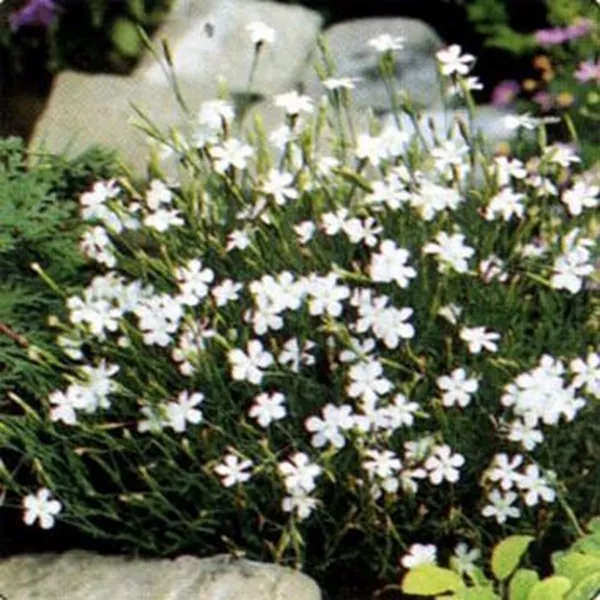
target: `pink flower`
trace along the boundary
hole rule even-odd
[[[579,65],[577,70],[574,75],[575,79],[582,83],[593,80],[600,84],[600,59],[594,62],[590,60],[581,62]]]
[[[589,19],[581,18],[577,18],[573,24],[564,29],[564,34],[567,41],[573,40],[588,35],[592,31],[594,26],[593,22]]]
[[[512,103],[520,89],[519,83],[515,80],[503,80],[494,87],[491,97],[492,104],[499,106],[505,106]]]
[[[547,92],[541,91],[535,94],[532,98],[533,101],[539,105],[541,109],[545,112],[550,110],[553,106],[553,98],[551,94]]]
[[[535,32],[534,35],[536,40],[539,44],[544,46],[559,45],[566,41],[565,33],[562,28],[551,28],[549,29],[542,29]]]

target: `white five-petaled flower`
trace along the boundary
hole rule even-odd
[[[513,505],[518,498],[517,492],[509,491],[503,494],[499,490],[495,489],[488,494],[488,503],[482,510],[482,515],[490,518],[494,516],[498,524],[504,524],[508,518],[518,518],[521,514],[519,509]]]
[[[401,558],[401,563],[405,568],[410,569],[424,565],[435,565],[437,562],[437,549],[435,545],[429,544],[426,545],[422,544],[412,544],[407,553]]]
[[[222,174],[231,167],[234,167],[241,170],[246,168],[248,160],[256,151],[250,146],[235,138],[228,138],[219,145],[210,148],[210,154],[211,158],[214,162],[214,170]]]
[[[432,242],[427,244],[423,247],[423,252],[427,254],[434,254],[438,256],[441,261],[439,269],[443,272],[451,268],[460,273],[466,273],[468,270],[468,264],[467,259],[474,255],[475,250],[464,243],[465,237],[463,234],[457,233],[450,235],[443,231],[437,234],[435,243]]]
[[[350,90],[355,88],[355,84],[362,79],[355,77],[343,77],[341,78],[328,78],[322,81],[323,85],[330,91],[345,89]]]
[[[494,220],[499,213],[505,222],[509,221],[513,215],[518,218],[522,218],[524,213],[525,208],[523,202],[526,194],[514,192],[510,187],[506,187],[493,197],[487,207],[486,215],[486,219],[490,221]]]
[[[246,28],[250,35],[252,43],[258,46],[265,44],[272,44],[275,40],[276,34],[275,30],[263,22],[256,21],[248,24]]]
[[[284,480],[284,484],[288,492],[301,491],[308,493],[312,492],[316,488],[315,479],[322,473],[322,467],[310,462],[309,458],[305,453],[299,452],[291,456],[288,461],[283,461],[278,464],[278,469]]]
[[[260,384],[264,375],[264,370],[274,362],[273,356],[268,352],[263,349],[262,343],[258,340],[250,340],[247,345],[247,354],[239,349],[231,349],[228,354],[228,359],[232,367],[232,379],[240,381],[247,381],[256,385]]]
[[[535,464],[529,464],[526,468],[524,473],[517,482],[518,487],[525,493],[524,497],[524,501],[527,506],[535,506],[539,504],[540,498],[546,502],[551,503],[555,501],[556,493],[549,483],[547,479],[540,474],[539,467]]]
[[[393,36],[388,33],[384,33],[370,40],[366,43],[375,49],[379,53],[383,53],[398,50],[402,50],[404,47],[405,38],[402,36]]]
[[[454,370],[451,374],[442,376],[437,379],[437,385],[442,391],[442,402],[444,406],[450,407],[456,404],[463,408],[469,404],[471,399],[471,395],[477,391],[478,387],[478,380],[475,378],[467,378],[467,374],[464,368],[459,368]]]
[[[348,396],[352,398],[360,397],[365,403],[370,404],[374,403],[380,395],[388,393],[392,388],[392,383],[384,376],[382,363],[373,359],[366,359],[358,362],[350,367],[348,374],[350,381],[347,390]]]
[[[292,116],[297,116],[300,112],[312,113],[314,109],[312,97],[301,95],[294,89],[293,91],[281,94],[275,96],[274,100],[276,106],[284,109],[287,115]]]
[[[276,169],[272,169],[269,173],[267,179],[262,186],[261,191],[266,195],[272,197],[277,205],[282,206],[290,199],[294,199],[298,198],[298,192],[292,185],[294,177],[291,173],[285,172],[281,172]]]
[[[499,482],[500,487],[503,491],[507,491],[513,488],[520,480],[522,476],[517,470],[523,463],[523,457],[520,453],[510,457],[504,453],[499,453],[494,456],[494,461],[492,466],[486,473],[486,477],[493,482]]]
[[[352,428],[354,424],[354,419],[352,415],[352,407],[348,405],[336,406],[331,404],[327,404],[322,411],[323,418],[312,416],[305,420],[305,424],[306,430],[314,434],[311,439],[311,444],[316,448],[320,448],[324,446],[329,442],[334,448],[339,449],[344,447],[346,441],[342,432]]]
[[[465,464],[465,457],[458,453],[452,453],[452,449],[446,444],[434,448],[432,455],[425,461],[424,466],[429,472],[429,480],[435,485],[439,485],[445,480],[451,483],[455,483],[459,480],[460,474],[459,468]]]
[[[456,44],[453,44],[446,48],[440,50],[435,54],[440,64],[440,70],[443,75],[448,76],[455,73],[459,75],[465,75],[469,72],[471,63],[475,62],[475,57],[470,54],[461,54],[462,50],[460,46]]]
[[[275,392],[271,394],[265,393],[259,394],[255,399],[253,404],[249,411],[249,416],[256,419],[261,427],[266,428],[274,421],[283,419],[287,413],[285,406],[285,396],[281,393]]]
[[[498,349],[496,341],[500,339],[500,334],[491,331],[487,332],[485,327],[463,327],[460,331],[460,338],[467,343],[471,354],[479,354],[484,349],[495,353]]]
[[[197,407],[204,399],[204,395],[198,392],[190,394],[189,392],[183,391],[178,396],[176,401],[172,401],[167,404],[165,409],[166,417],[166,424],[171,427],[176,432],[181,433],[185,431],[187,423],[196,424],[200,423],[203,418],[202,412]]]
[[[53,527],[55,522],[55,516],[59,514],[62,509],[61,503],[57,500],[51,498],[51,491],[44,487],[38,490],[36,494],[30,494],[23,498],[23,503],[24,513],[23,520],[26,525],[32,525],[39,519],[39,524],[42,529],[49,529]]]
[[[470,549],[466,543],[462,542],[455,547],[453,558],[456,568],[461,575],[464,574],[471,575],[475,568],[475,564],[481,555],[481,551],[475,548]]]
[[[579,357],[570,362],[570,368],[574,375],[572,383],[573,387],[578,388],[583,387],[586,392],[600,399],[600,354],[596,352],[590,352],[585,361]]]
[[[372,255],[369,271],[371,278],[374,282],[380,282],[384,283],[394,281],[399,287],[404,288],[408,287],[410,279],[416,277],[417,273],[415,269],[405,264],[411,255],[408,251],[402,248],[397,248],[395,243],[391,240],[385,240],[380,243],[379,253]]]
[[[222,479],[222,485],[225,487],[230,487],[238,483],[243,483],[249,480],[252,474],[248,471],[253,465],[252,460],[244,460],[240,461],[239,457],[233,454],[229,454],[224,457],[223,463],[217,465],[214,470]]]

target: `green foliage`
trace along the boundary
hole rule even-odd
[[[65,290],[83,281],[88,272],[77,245],[82,228],[78,219],[76,197],[98,177],[105,177],[117,171],[111,153],[94,149],[72,160],[49,156],[33,157],[27,155],[23,142],[15,138],[0,140],[0,270],[0,325],[3,329],[0,336],[0,407],[7,404],[6,392],[36,396],[45,393],[56,383],[58,374],[49,369],[28,359],[28,351],[46,351],[51,341],[47,325],[48,316],[62,312],[61,298],[30,268],[32,263],[39,263],[60,288]]]
[[[455,570],[429,566],[422,566],[412,569],[404,576],[401,587],[403,592],[419,596],[435,596],[443,592],[454,592],[444,596],[449,600],[466,600],[470,597],[483,599],[488,597],[492,600],[594,600],[600,593],[600,557],[593,552],[600,544],[600,532],[595,518],[588,525],[589,532],[576,541],[568,550],[553,553],[552,559],[554,574],[541,580],[535,570],[524,568],[514,569],[522,560],[526,546],[534,539],[529,536],[510,536],[495,546],[492,552],[491,567],[493,579],[487,579],[483,585],[474,583],[473,578],[465,575],[461,578]],[[509,567],[500,571],[497,565],[500,555]],[[508,570],[512,574],[506,588],[505,582]]]

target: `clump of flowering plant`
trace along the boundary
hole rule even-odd
[[[325,72],[324,96],[319,100],[291,92],[273,98],[282,113],[282,126],[268,138],[259,127],[244,140],[227,100],[206,102],[190,132],[151,133],[178,158],[182,179],[166,178],[157,167],[147,186],[137,187],[124,178],[98,181],[80,199],[82,219],[89,225],[81,240],[81,250],[101,271],[80,292],[65,291],[65,318],[56,318],[58,352],[36,356],[64,373],[64,385],[3,423],[0,441],[18,460],[18,469],[5,468],[0,475],[13,497],[34,494],[22,471],[54,495],[42,514],[83,530],[153,554],[206,553],[227,548],[325,570],[344,562],[390,574],[412,539],[434,540],[456,530],[499,533],[501,524],[535,525],[542,509],[547,522],[571,523],[572,505],[581,513],[597,509],[598,492],[585,474],[598,460],[586,443],[596,420],[600,376],[593,282],[596,248],[590,215],[599,195],[596,183],[581,171],[577,151],[566,145],[541,145],[538,156],[523,164],[517,157],[491,156],[467,123],[449,120],[448,129],[425,136],[399,127],[400,120],[372,121],[367,131],[356,130],[350,119],[350,83]],[[440,72],[472,109],[468,79],[475,59],[454,45],[438,53]],[[402,40],[378,38],[371,46],[380,54],[384,77]],[[431,547],[413,547],[404,564],[435,560]]]

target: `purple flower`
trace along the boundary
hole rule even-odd
[[[553,28],[549,29],[543,29],[536,31],[534,35],[536,40],[540,45],[549,46],[554,45],[558,45],[564,43],[567,39],[565,36],[565,31],[561,28]]]
[[[600,85],[600,59],[594,62],[590,60],[586,61],[580,63],[577,70],[574,75],[575,79],[582,83],[593,80],[595,79]]]
[[[553,98],[551,94],[547,92],[543,91],[538,91],[532,98],[533,101],[540,106],[541,110],[545,112],[549,111],[553,106]]]
[[[506,106],[512,103],[516,95],[520,89],[519,83],[515,80],[503,80],[495,86],[492,92],[491,97],[492,104],[499,106]]]
[[[579,18],[573,24],[569,26],[564,30],[564,34],[567,40],[571,40],[586,36],[591,32],[594,26],[593,22],[589,19]]]
[[[43,27],[47,27],[51,23],[57,12],[57,6],[54,0],[30,0],[19,10],[12,13],[9,17],[10,27],[13,32],[24,26],[31,25],[38,25]]]

